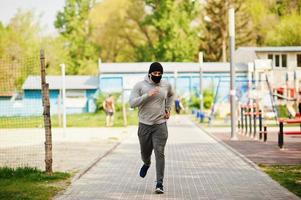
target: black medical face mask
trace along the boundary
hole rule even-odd
[[[162,77],[162,75],[158,76],[154,76],[150,74],[150,77],[153,82],[157,84],[158,83],[159,83]]]

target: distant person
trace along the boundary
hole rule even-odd
[[[177,96],[176,100],[175,98],[175,110],[177,114],[180,114],[181,110],[184,110],[184,108],[181,102],[180,96]]]
[[[164,193],[163,187],[163,183],[165,163],[165,158],[164,151],[168,136],[167,124],[166,123],[170,116],[170,112],[173,101],[173,93],[171,85],[169,82],[162,80],[163,68],[161,64],[157,62],[155,62],[150,65],[149,71],[144,80],[137,83],[136,84],[131,92],[129,103],[132,108],[138,107],[139,122],[138,135],[140,146],[142,162],[144,163],[140,170],[140,175],[143,179],[146,175],[151,163],[151,155],[153,150],[154,150],[156,161],[156,185],[155,192],[159,194]]]
[[[105,111],[106,115],[106,124],[107,128],[109,126],[113,126],[114,124],[114,117],[115,109],[114,100],[111,94],[110,93],[108,97],[107,97],[103,103],[103,107]]]

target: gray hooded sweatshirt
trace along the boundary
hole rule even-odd
[[[138,107],[139,122],[147,125],[160,124],[166,122],[166,119],[164,119],[165,111],[166,110],[170,111],[173,101],[174,94],[172,90],[171,84],[167,81],[161,79],[160,83],[156,84],[150,79],[148,75],[146,75],[145,79],[135,84],[134,88],[131,92],[129,103],[132,108]],[[156,95],[149,97],[148,92],[152,89],[157,88],[155,87],[159,87],[159,91]]]

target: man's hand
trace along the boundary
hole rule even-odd
[[[167,111],[165,111],[164,119],[169,119],[170,115],[170,111],[165,110]]]
[[[159,91],[159,87],[155,87],[157,88],[151,89],[148,93],[149,98],[150,97],[156,95]]]

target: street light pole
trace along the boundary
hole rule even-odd
[[[176,68],[174,71],[174,91],[175,97],[176,99],[178,94],[177,93],[177,84],[178,72]]]
[[[200,112],[203,112],[203,84],[202,79],[203,79],[202,75],[203,71],[202,73],[203,68],[202,70],[203,66],[203,52],[199,52],[199,82],[200,98]]]
[[[66,83],[65,68],[65,64],[61,64],[60,67],[61,65],[61,69],[62,85],[62,99],[63,107],[62,105],[63,109],[63,134],[65,137],[67,124],[66,115]]]
[[[236,95],[235,86],[235,68],[234,61],[235,41],[235,12],[233,7],[231,8],[230,8],[228,12],[229,16],[229,30],[230,56],[230,97],[231,117],[231,140],[237,140],[236,127],[236,104],[235,99]]]
[[[100,89],[100,81],[101,69],[101,65],[102,61],[100,57],[98,60],[98,89]]]

